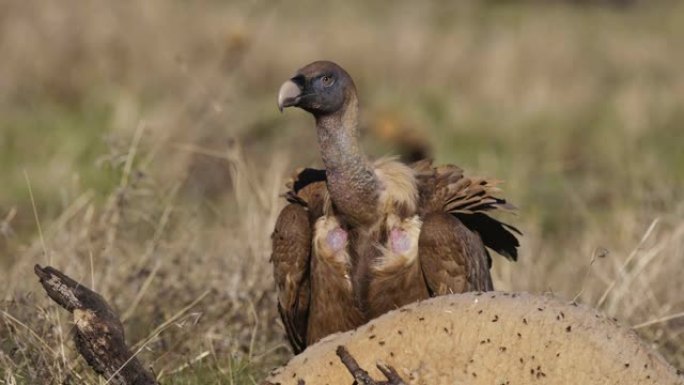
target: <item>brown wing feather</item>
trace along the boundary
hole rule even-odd
[[[301,352],[306,346],[306,340],[310,290],[309,272],[310,268],[311,242],[311,226],[308,212],[304,206],[297,204],[289,204],[280,212],[272,237],[272,259],[274,275],[278,292],[278,308],[290,342],[295,353]]]
[[[327,198],[328,194],[326,184],[326,177],[325,170],[306,168],[298,170],[295,174],[287,183],[288,191],[284,194],[288,202],[301,205],[307,208],[312,226],[315,220],[322,216],[325,209],[325,205],[329,203]]]
[[[430,214],[424,218],[419,241],[419,258],[424,277],[432,296],[477,290],[482,291],[494,290],[489,272],[488,255],[481,240],[477,234],[467,229],[458,219],[451,215],[443,212]]]
[[[278,291],[278,308],[290,343],[296,355],[307,347],[309,314],[311,299],[311,263],[313,223],[323,214],[327,193],[325,182],[325,171],[307,168],[298,170],[288,182],[285,197],[290,204],[283,208],[277,220],[272,237],[272,260],[275,279]]]
[[[515,234],[521,234],[519,230],[488,215],[494,211],[513,211],[517,209],[505,200],[496,196],[501,190],[497,187],[500,181],[481,178],[474,178],[464,177],[462,169],[456,166],[448,165],[433,167],[430,161],[425,160],[412,164],[416,173],[420,194],[420,213],[423,218],[432,213],[449,213],[456,217],[466,228],[477,233],[485,245],[510,260],[517,260],[517,250],[519,243]]]

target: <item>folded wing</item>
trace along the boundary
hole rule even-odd
[[[426,281],[433,295],[437,295],[475,290],[493,290],[489,269],[492,261],[486,246],[510,260],[516,260],[519,243],[515,235],[520,233],[517,229],[489,215],[494,211],[514,211],[515,207],[495,195],[501,191],[497,186],[501,181],[479,178],[464,177],[462,169],[452,165],[433,167],[430,161],[425,160],[413,164],[420,192],[420,212],[423,222],[419,244],[419,252],[421,264]]]
[[[280,213],[272,236],[273,250],[271,260],[273,264],[274,276],[278,292],[278,308],[291,346],[296,354],[302,351],[306,346],[306,340],[308,316],[310,297],[310,281],[309,276],[311,248],[311,227],[309,219],[309,215],[304,206],[294,203],[289,203]]]

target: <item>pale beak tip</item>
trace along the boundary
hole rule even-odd
[[[282,114],[284,108],[287,107],[294,106],[298,100],[298,99],[301,94],[301,90],[298,85],[291,80],[287,80],[281,87],[278,94],[278,108]]]

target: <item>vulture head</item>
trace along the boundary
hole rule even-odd
[[[333,114],[341,110],[351,99],[356,97],[356,89],[353,81],[347,72],[337,64],[329,61],[316,61],[305,66],[297,71],[295,75],[281,86],[278,95],[278,106],[281,111],[286,107],[299,107],[311,113],[316,117]]]

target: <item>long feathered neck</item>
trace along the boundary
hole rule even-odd
[[[348,217],[353,223],[369,223],[373,221],[377,213],[378,183],[372,167],[359,145],[358,112],[358,101],[356,95],[351,94],[343,107],[335,113],[316,117],[317,133],[323,161],[326,169],[327,183],[330,196],[338,212]]]

